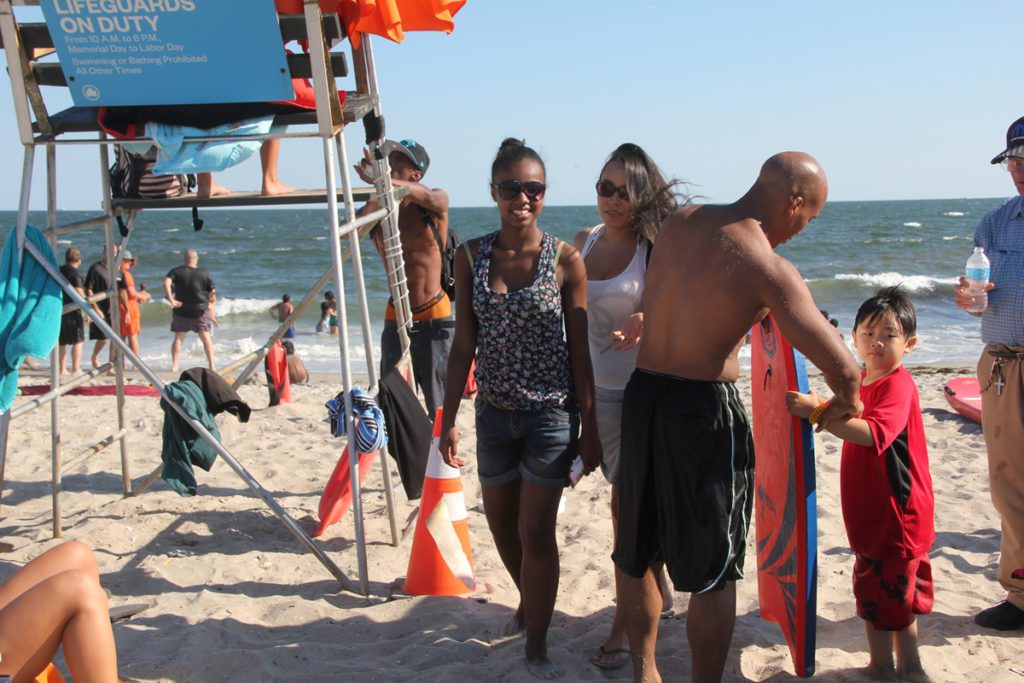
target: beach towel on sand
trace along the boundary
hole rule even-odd
[[[61,287],[27,251],[19,267],[15,229],[10,229],[0,260],[0,413],[9,410],[17,392],[18,368],[26,355],[45,357],[52,351],[58,340],[62,307]],[[29,225],[26,230],[26,238],[56,269],[58,264],[42,232]]]

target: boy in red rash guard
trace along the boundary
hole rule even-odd
[[[917,385],[902,364],[902,358],[916,343],[916,313],[900,287],[887,287],[863,303],[857,313],[853,333],[856,348],[865,366],[859,395],[865,407],[861,417],[831,422],[829,431],[844,440],[841,464],[841,492],[843,516],[850,545],[856,556],[852,581],[858,616],[865,620],[870,659],[867,673],[880,679],[899,674],[900,680],[928,681],[919,657],[916,615],[931,613],[933,601],[932,577],[928,554],[935,537],[933,520],[934,500]],[[815,424],[825,405],[813,394],[787,393],[788,411]]]

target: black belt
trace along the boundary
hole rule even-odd
[[[456,321],[448,317],[444,318],[432,319],[411,322],[410,332],[416,332],[433,329],[452,329],[456,327]],[[397,322],[392,320],[385,320],[385,327],[390,327],[397,328]]]
[[[994,358],[1006,360],[1024,360],[1024,351],[1017,351],[1007,350],[1010,348],[1005,346],[1003,349],[998,348],[990,349],[987,353]]]

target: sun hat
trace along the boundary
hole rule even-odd
[[[425,174],[430,164],[430,159],[425,149],[415,141],[410,139],[404,139],[400,141],[386,140],[381,146],[381,153],[387,156],[394,152],[398,152],[407,158],[418,168]]]
[[[1021,117],[1012,124],[1007,131],[1006,138],[1006,149],[991,160],[991,164],[996,164],[1011,156],[1016,157],[1024,157],[1024,117]]]
[[[135,258],[129,250],[125,249],[122,253],[122,261],[135,261]]]

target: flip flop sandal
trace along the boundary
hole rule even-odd
[[[593,665],[601,670],[608,671],[618,670],[631,661],[631,651],[626,648],[622,648],[606,649],[602,644],[596,654],[589,660]]]

